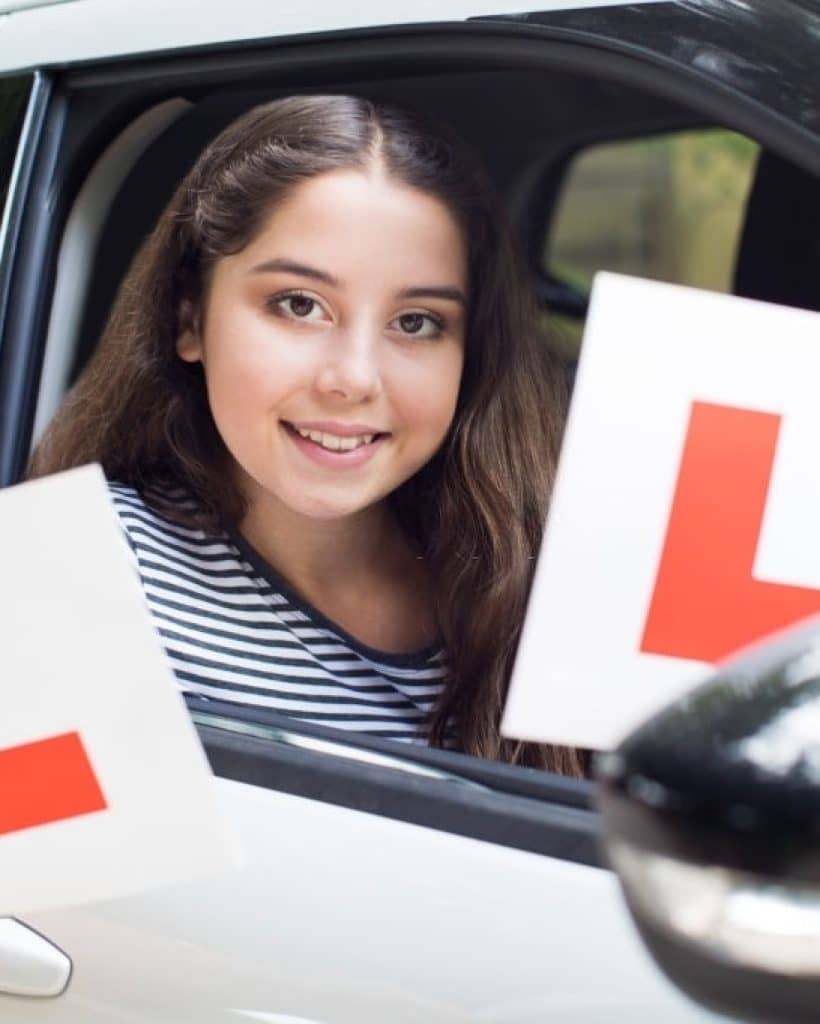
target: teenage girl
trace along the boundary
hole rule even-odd
[[[103,465],[160,636],[183,689],[203,696],[267,707],[322,724],[459,749],[471,754],[581,775],[585,765],[581,752],[504,740],[499,725],[548,503],[563,416],[562,387],[535,329],[533,309],[485,174],[458,142],[401,111],[344,95],[284,98],[255,108],[224,130],[205,150],[178,189],[128,272],[98,350],[32,457],[33,476],[96,461]]]

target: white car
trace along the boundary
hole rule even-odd
[[[481,153],[508,204],[540,298],[563,329],[562,352],[571,375],[592,274],[602,267],[820,310],[820,6],[808,0],[698,0],[632,3],[543,0],[381,0],[292,2],[161,0],[0,0],[0,203],[7,188],[0,241],[0,487],[20,480],[29,451],[92,349],[128,261],[196,153],[223,125],[260,100],[300,91],[348,91],[400,102],[446,118]],[[0,922],[0,1019],[18,1024],[400,1024],[683,1023],[718,1019],[680,994],[657,970],[641,944],[601,850],[592,784],[434,750],[421,750],[193,698],[189,705],[214,772],[220,803],[249,856],[240,873],[126,898]]]

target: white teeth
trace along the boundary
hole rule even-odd
[[[322,432],[294,427],[300,435],[317,443],[324,448],[333,451],[345,451],[352,450],[364,444],[370,443],[376,434],[368,434],[351,437],[342,437]]]

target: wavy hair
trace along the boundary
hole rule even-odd
[[[396,519],[428,560],[435,586],[437,621],[445,646],[449,674],[431,723],[431,744],[440,746],[452,726],[464,752],[579,776],[585,774],[588,756],[582,751],[502,739],[499,727],[551,489],[565,410],[563,379],[538,333],[526,280],[486,173],[470,152],[443,127],[432,128],[412,113],[349,96],[296,96],[257,106],[229,126],[208,145],[182,182],[137,255],[120,288],[107,327],[91,361],[61,407],[31,459],[30,475],[38,476],[97,460],[108,476],[140,489],[181,487],[195,499],[195,511],[151,498],[158,512],[183,525],[217,532],[241,522],[245,502],[231,482],[230,459],[210,413],[201,366],[180,360],[175,347],[184,309],[203,310],[211,269],[224,256],[238,252],[251,241],[271,210],[294,186],[324,172],[381,163],[389,175],[444,202],[467,240],[469,287],[464,369],[452,427],[435,457],[390,496]]]

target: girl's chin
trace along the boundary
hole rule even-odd
[[[360,504],[356,503],[329,503],[325,501],[309,502],[301,502],[297,505],[291,506],[293,512],[301,515],[308,519],[320,522],[332,522],[372,514],[384,499],[379,499],[378,501]]]
[[[385,501],[383,497],[369,499],[364,497],[360,500],[341,497],[333,501],[327,494],[312,496],[308,494],[290,495],[268,489],[257,484],[249,503],[261,508],[267,507],[268,514],[275,514],[274,510],[279,509],[284,516],[302,518],[317,523],[329,523],[359,517],[367,517],[374,514]]]

